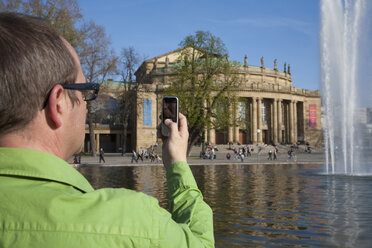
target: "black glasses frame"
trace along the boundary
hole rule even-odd
[[[81,90],[79,91],[93,90],[94,92],[88,95],[83,93],[83,100],[86,101],[90,101],[95,100],[98,95],[100,87],[101,86],[97,83],[76,83],[72,84],[60,84],[64,89],[73,90]],[[49,98],[50,92],[49,92],[44,103],[43,104],[41,108],[41,110],[45,108],[48,100]]]
[[[64,89],[75,90],[82,90],[80,91],[89,90],[94,90],[94,93],[87,95],[83,94],[83,97],[84,101],[90,101],[95,100],[98,95],[100,87],[101,86],[97,83],[76,83],[72,84],[61,84],[61,85]]]

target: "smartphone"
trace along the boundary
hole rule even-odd
[[[164,121],[167,119],[170,119],[178,125],[179,109],[179,99],[175,96],[165,96],[163,97],[162,106],[162,126],[161,131],[163,136],[169,136],[170,132],[169,128],[165,125]]]

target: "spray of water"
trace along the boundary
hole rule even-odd
[[[355,140],[357,136],[355,129],[355,117],[356,101],[358,54],[358,40],[360,32],[360,22],[364,15],[363,11],[365,4],[365,0],[321,0],[321,20],[320,45],[322,95],[324,114],[324,138],[325,138],[327,173],[334,173],[350,174],[361,173],[356,168],[360,168],[359,156],[356,154],[355,145]]]

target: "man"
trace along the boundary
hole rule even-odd
[[[94,190],[85,178],[64,161],[80,150],[84,141],[86,106],[85,101],[91,100],[99,93],[95,84],[86,84],[78,57],[71,45],[41,20],[14,13],[0,13],[0,202],[0,247],[155,247],[214,247],[212,212],[199,191],[186,160],[186,155],[188,135],[186,118],[180,113],[179,119],[180,123],[179,130],[176,124],[169,120],[165,122],[171,130],[169,138],[163,137],[163,161],[166,171],[171,213],[159,207],[157,200],[144,194],[125,189],[106,189]]]
[[[138,162],[137,155],[135,151],[136,150],[132,150],[132,155],[131,162],[132,164],[134,160],[137,164]]]
[[[99,157],[99,162],[100,164],[102,160],[105,164],[104,154],[104,152],[103,148],[100,148],[99,154],[100,158]]]

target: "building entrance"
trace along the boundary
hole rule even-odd
[[[225,134],[221,132],[216,132],[215,136],[216,144],[225,144],[228,142],[225,142]]]
[[[268,144],[267,139],[268,137],[267,132],[268,134],[268,130],[262,130],[262,141],[264,144]]]
[[[242,144],[246,144],[247,142],[247,133],[241,130],[239,132],[239,142]]]

